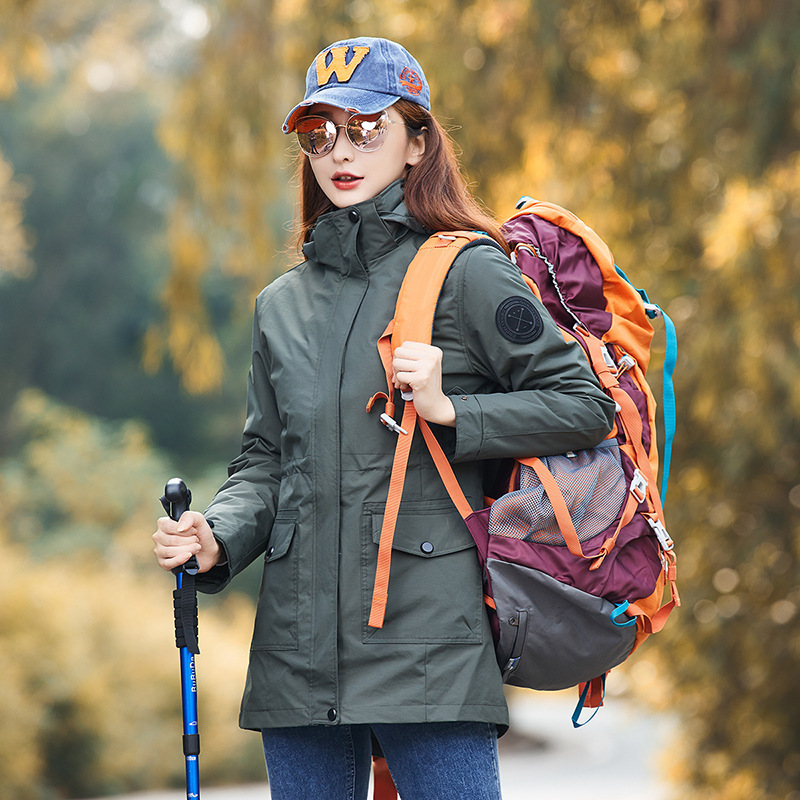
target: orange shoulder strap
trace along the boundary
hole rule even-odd
[[[486,237],[476,232],[456,231],[451,233],[434,234],[422,245],[408,268],[399,293],[396,305],[394,331],[392,337],[392,351],[406,340],[430,344],[435,311],[444,281],[456,257],[467,243]]]
[[[408,268],[399,293],[395,311],[394,325],[390,324],[378,344],[378,350],[387,376],[389,398],[395,394],[390,378],[392,373],[391,362],[393,350],[407,340],[430,344],[435,311],[442,286],[452,264],[465,245],[485,236],[476,232],[458,231],[450,233],[432,235],[421,247]],[[417,420],[413,402],[407,401],[404,410],[390,480],[390,487],[379,542],[377,567],[368,626],[374,628],[382,628],[384,620],[387,600],[393,538],[402,495],[409,452]],[[386,347],[386,338],[391,331],[391,347]]]

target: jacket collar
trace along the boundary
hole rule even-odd
[[[377,196],[355,205],[329,212],[321,216],[312,230],[308,242],[302,246],[305,259],[314,261],[347,275],[357,272],[363,272],[370,263],[392,251],[409,230],[425,232],[424,228],[410,215],[403,201],[403,179],[393,183]]]

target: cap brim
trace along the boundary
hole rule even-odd
[[[297,121],[307,107],[316,104],[324,104],[351,111],[355,113],[372,114],[377,113],[391,106],[400,99],[400,95],[390,95],[372,91],[357,89],[336,85],[324,87],[306,98],[291,110],[283,125],[283,132],[288,134],[294,130]]]

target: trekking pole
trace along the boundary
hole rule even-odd
[[[197,690],[194,655],[200,653],[197,641],[197,602],[195,579],[199,567],[196,558],[193,554],[186,563],[173,569],[177,584],[173,593],[176,644],[180,652],[182,712],[183,724],[183,750],[185,758],[187,800],[199,800],[199,771],[198,756],[200,752],[197,707]],[[173,478],[167,482],[161,502],[167,514],[175,521],[190,507],[191,493],[184,481],[178,478]]]

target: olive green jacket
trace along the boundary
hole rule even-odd
[[[263,556],[263,574],[240,722],[244,728],[350,723],[385,723],[471,720],[507,725],[507,710],[482,597],[481,578],[472,539],[443,486],[420,435],[414,439],[394,542],[386,619],[382,629],[367,627],[381,525],[397,435],[380,423],[381,407],[366,413],[367,400],[387,384],[375,344],[391,317],[405,269],[428,234],[407,214],[399,181],[374,199],[321,216],[304,248],[305,261],[270,284],[257,298],[252,363],[242,450],[207,513],[228,560],[199,578],[202,591],[217,591],[252,561]],[[577,345],[569,345],[522,281],[518,270],[499,249],[483,244],[460,253],[446,281],[435,320],[433,342],[443,349],[443,390],[454,398],[456,428],[434,427],[474,508],[482,506],[485,468],[500,457],[553,454],[594,445],[610,431],[614,407],[598,387]],[[540,336],[526,345],[503,336],[495,313],[504,300],[520,295],[532,299],[543,321]]]

